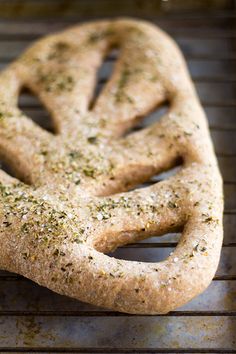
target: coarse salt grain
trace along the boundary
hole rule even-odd
[[[98,213],[96,217],[97,217],[97,220],[101,221],[103,219],[103,215],[100,213]]]

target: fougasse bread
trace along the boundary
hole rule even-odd
[[[146,22],[129,19],[118,19],[86,23],[46,37],[38,41],[0,74],[0,156],[13,170],[15,178],[0,170],[0,268],[20,274],[54,291],[88,303],[123,312],[137,314],[164,314],[184,304],[203,291],[210,283],[216,271],[219,260],[222,242],[222,213],[223,209],[222,182],[209,133],[207,122],[180,52],[173,40],[160,29]],[[106,254],[120,246],[138,241],[154,235],[159,236],[182,229],[180,240],[175,250],[163,261],[156,263],[120,260]],[[35,123],[18,108],[18,97],[23,87],[32,91],[43,103],[51,115],[55,129],[54,133],[48,132]],[[119,55],[110,78],[95,101],[91,104],[98,69],[112,48],[119,48]],[[169,110],[155,123],[137,132],[130,132],[131,127],[164,102],[169,102]],[[133,188],[151,177],[174,166],[182,159],[181,169],[173,176],[147,187]]]

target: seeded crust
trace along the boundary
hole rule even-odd
[[[112,21],[100,21],[73,27],[61,33],[50,35],[37,42],[0,74],[0,157],[9,164],[19,180],[0,170],[0,268],[18,273],[56,292],[96,305],[123,312],[138,314],[163,314],[184,304],[206,288],[214,276],[219,260],[222,242],[222,212],[223,208],[222,183],[211,141],[205,116],[186,68],[182,55],[172,39],[156,27],[145,22],[127,19],[119,19]],[[178,246],[166,260],[158,263],[150,263],[121,260],[105,255],[119,246],[180,229],[183,230]],[[28,88],[35,93],[52,114],[56,135],[44,130],[27,117],[17,106],[18,95],[22,87]],[[96,80],[97,71],[108,52],[116,46],[121,50],[111,78],[91,107],[91,100]],[[156,123],[140,131],[123,135],[143,117],[165,101],[170,103],[169,111]],[[172,177],[148,187],[129,191],[136,185],[147,180],[153,175],[173,167],[180,158],[184,161],[181,169]]]

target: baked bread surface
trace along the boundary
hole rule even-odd
[[[166,313],[184,304],[206,288],[214,276],[219,260],[222,241],[222,213],[223,209],[222,182],[208,130],[207,122],[180,52],[173,40],[158,28],[146,22],[128,19],[119,19],[111,21],[99,21],[73,27],[63,32],[51,35],[38,41],[0,74],[0,157],[11,166],[17,179],[0,170],[0,268],[20,274],[56,292],[96,305],[123,312],[141,314],[157,314]],[[121,260],[105,255],[120,246],[141,240],[153,235],[159,235],[183,229],[178,246],[165,261],[154,263]],[[18,96],[23,87],[30,89],[43,103],[52,116],[55,134],[48,132],[36,124],[18,108]],[[110,79],[96,99],[92,100],[97,72],[105,57],[113,48],[119,48],[119,56]],[[170,108],[159,121],[137,132],[128,133],[130,128],[150,112],[168,100]],[[173,167],[181,158],[183,162],[181,168],[174,176],[146,188],[132,189],[152,176]]]

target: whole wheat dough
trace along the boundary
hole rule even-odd
[[[156,27],[146,22],[127,19],[119,19],[111,21],[99,21],[73,27],[61,33],[50,35],[37,42],[0,74],[0,155],[11,167],[19,180],[0,170],[0,268],[20,274],[58,293],[67,295],[89,303],[123,312],[141,314],[154,314],[165,313],[182,305],[204,290],[213,278],[218,264],[222,241],[222,182],[209,134],[207,123],[181,54],[174,41]],[[105,255],[119,246],[138,241],[153,235],[159,235],[183,229],[178,246],[166,260],[158,263],[150,263],[121,260]],[[36,124],[17,107],[19,93],[23,86],[35,93],[51,113],[56,133],[50,133]],[[91,104],[98,69],[108,52],[115,47],[120,49],[119,56],[111,77],[96,100]],[[137,132],[125,134],[144,116],[166,101],[170,104],[169,111],[156,123]],[[156,174],[173,167],[180,158],[184,161],[182,167],[174,176],[149,187],[131,190],[135,186]]]

